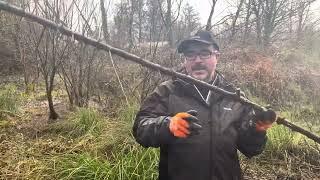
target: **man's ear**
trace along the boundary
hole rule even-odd
[[[220,53],[219,52],[215,55],[216,57],[216,61],[219,62],[220,57]]]

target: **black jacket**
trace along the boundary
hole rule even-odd
[[[241,179],[241,171],[238,159],[237,149],[249,158],[262,152],[267,138],[265,133],[256,132],[252,125],[255,112],[252,108],[248,106],[219,94],[212,92],[209,93],[206,99],[201,96],[197,87],[178,79],[164,82],[146,99],[136,117],[133,129],[133,133],[138,143],[145,147],[160,147],[159,180],[233,180]],[[198,117],[203,127],[199,135],[192,136],[187,138],[176,138],[170,132],[168,127],[170,118],[179,112],[185,112],[192,109],[198,111]],[[217,75],[214,85],[229,91],[234,91],[234,88],[228,83],[224,79],[221,75]]]

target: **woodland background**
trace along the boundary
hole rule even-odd
[[[119,57],[64,36],[62,34],[20,17],[0,11],[0,163],[0,179],[157,179],[158,149],[145,149],[139,146],[132,137],[131,130],[135,114],[144,98],[161,82],[170,78],[158,72],[154,72]],[[9,3],[16,5],[33,14],[46,18],[86,36],[125,50],[151,61],[180,71],[183,58],[174,50],[180,41],[200,29],[211,29],[220,45],[222,54],[217,68],[226,78],[244,91],[251,100],[263,105],[269,105],[281,115],[312,132],[320,136],[320,18],[310,8],[318,1],[310,0],[230,0],[229,4],[234,7],[235,11],[219,19],[213,19],[217,0],[211,0],[212,7],[205,25],[200,23],[199,13],[184,0],[119,0],[114,2],[107,0],[8,0]],[[246,179],[320,179],[320,145],[280,125],[275,125],[268,133],[269,140],[264,153],[249,160],[241,155],[241,165]]]

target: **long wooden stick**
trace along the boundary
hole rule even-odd
[[[234,93],[226,91],[220,88],[211,85],[207,83],[196,79],[184,74],[176,72],[174,70],[167,68],[155,63],[153,63],[135,55],[127,52],[118,48],[113,47],[105,43],[100,42],[94,39],[86,37],[67,28],[62,25],[59,25],[49,20],[32,14],[24,11],[23,9],[9,4],[9,3],[0,0],[0,10],[4,10],[10,13],[23,17],[27,18],[44,26],[58,31],[66,36],[71,37],[78,41],[91,45],[99,49],[105,50],[110,52],[130,61],[132,61],[150,69],[161,72],[164,74],[182,79],[192,83],[200,85],[204,87],[217,93],[223,94],[225,97],[233,99],[241,102],[242,103],[251,105],[254,108],[260,110],[264,110],[267,109],[251,101],[240,95],[240,90]],[[320,144],[320,137],[298,126],[293,124],[284,118],[278,117],[277,119],[277,123],[288,127],[292,130],[300,133]]]

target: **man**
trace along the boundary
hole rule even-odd
[[[267,139],[266,134],[266,130],[275,119],[275,113],[269,110],[261,112],[256,111],[249,106],[208,90],[200,86],[189,83],[180,79],[174,79],[163,83],[146,99],[136,117],[133,129],[133,133],[138,143],[145,147],[160,147],[159,180],[231,180],[241,179],[241,172],[237,153],[237,149],[249,158],[262,152]],[[219,47],[209,31],[198,31],[195,35],[181,42],[178,48],[178,52],[183,54],[185,58],[184,66],[187,74],[194,78],[201,80],[231,92],[235,92],[235,88],[223,78],[220,74],[215,71],[219,56]]]

